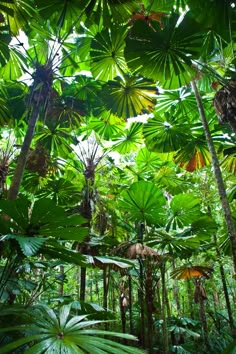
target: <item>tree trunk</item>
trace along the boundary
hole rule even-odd
[[[138,296],[140,307],[140,318],[141,322],[140,337],[140,341],[141,345],[145,348],[146,343],[145,332],[145,318],[144,299],[144,277],[143,260],[139,258],[138,261],[139,261],[140,271],[140,275],[139,279],[140,279],[139,283]]]
[[[193,306],[192,294],[191,289],[191,283],[189,279],[187,279],[187,290],[188,302],[190,317],[192,319],[194,319]]]
[[[163,335],[163,353],[165,354],[169,354],[169,346],[168,331],[167,327],[166,308],[166,294],[165,275],[165,264],[164,261],[162,265],[161,263],[161,272],[162,290],[162,317],[163,325],[162,323]]]
[[[106,266],[103,270],[103,307],[106,311],[107,309],[108,305],[107,298],[108,294],[108,290],[107,273],[107,269]]]
[[[204,345],[207,353],[209,348],[207,347],[209,346],[208,341],[208,329],[206,316],[204,303],[204,299],[202,295],[202,290],[201,283],[199,279],[196,279],[195,282],[195,292],[197,295],[196,299],[195,297],[195,302],[199,301],[199,311],[200,317],[202,324],[202,332]]]
[[[179,288],[177,279],[174,279],[174,283],[173,294],[176,304],[176,306],[178,317],[181,313],[181,309],[179,295]],[[173,259],[172,263],[173,269],[174,270],[176,269],[175,265],[175,261]]]
[[[126,292],[123,281],[122,283],[121,281],[119,288],[120,290],[119,298],[120,306],[121,321],[122,325],[122,329],[123,333],[126,333],[126,312],[128,303],[127,302]],[[124,339],[124,343],[127,343],[126,339],[125,341]]]
[[[160,279],[159,281],[154,283],[156,283],[156,290],[154,295],[156,299],[156,316],[158,321],[160,321],[162,318],[161,310],[162,308],[161,302],[162,303],[161,297],[161,293],[160,289],[161,285]],[[155,328],[156,344],[158,348],[158,346],[161,347],[162,345],[162,330],[161,326],[157,326],[159,327]]]
[[[64,294],[64,267],[62,264],[60,267],[60,277],[61,277],[60,281],[61,281],[59,285],[58,293],[59,297],[62,297]]]
[[[97,273],[96,275],[95,284],[95,290],[97,301],[100,305],[100,297],[99,286],[97,277]]]
[[[153,308],[153,278],[152,269],[153,265],[149,259],[146,259],[146,267],[145,288],[145,298],[146,302],[147,320],[147,338],[149,353],[152,354],[153,352],[153,320],[152,316]]]
[[[129,292],[129,315],[130,329],[130,333],[133,334],[134,334],[133,324],[132,307],[132,278],[130,274],[128,276]]]
[[[104,267],[103,272],[103,307],[106,312],[108,308],[108,296],[109,284],[110,272],[110,268]],[[105,322],[105,330],[108,330],[108,323]]]
[[[21,150],[20,154],[18,158],[17,163],[8,193],[8,199],[13,200],[17,198],[22,180],[26,163],[27,157],[30,147],[34,134],[35,128],[37,121],[40,108],[40,105],[36,105],[33,109],[28,126],[28,127]]]
[[[195,96],[197,102],[198,108],[205,134],[209,150],[211,155],[213,168],[216,181],[221,202],[221,204],[225,220],[229,236],[231,242],[233,263],[234,265],[234,271],[236,275],[236,232],[229,203],[227,198],[226,191],[221,171],[219,163],[213,142],[211,134],[205,113],[201,97],[198,91],[195,81],[192,81],[192,86]]]
[[[229,322],[231,333],[234,339],[235,337],[236,339],[236,332],[233,317],[228,290],[226,282],[225,274],[224,269],[222,264],[220,251],[218,247],[217,242],[216,235],[214,235],[214,241],[216,248],[216,252],[218,260],[221,278],[224,295],[227,309]]]
[[[30,98],[28,116],[29,120],[28,124],[28,128],[22,145],[20,154],[18,158],[17,163],[8,193],[8,199],[13,200],[17,198],[22,180],[25,168],[27,157],[34,134],[36,125],[42,105],[45,112],[46,111],[50,97],[51,88],[52,84],[52,76],[47,82],[41,81],[41,79],[37,77],[34,82],[32,86],[31,94]],[[37,75],[37,69],[36,72]]]
[[[85,297],[86,281],[86,268],[82,267],[81,266],[80,277],[80,301],[85,301]]]

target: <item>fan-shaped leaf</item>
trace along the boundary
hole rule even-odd
[[[186,267],[182,266],[184,267],[180,267],[171,272],[171,276],[176,279],[180,280],[181,279],[189,279],[195,277],[200,277],[202,276],[208,279],[213,271],[213,268],[208,267],[204,266],[196,266]]]
[[[196,100],[194,96],[189,88],[184,87],[178,90],[169,91],[165,91],[159,94],[158,96],[157,103],[155,109],[158,114],[175,109],[175,114],[177,115],[179,114],[183,116],[184,115],[190,117],[195,117],[198,111],[197,110]]]
[[[47,239],[38,237],[29,237],[17,235],[11,235],[9,234],[4,236],[0,239],[3,241],[9,239],[13,239],[17,241],[18,242],[23,254],[27,257],[35,254],[40,250],[41,246],[45,243]]]
[[[13,218],[13,222],[17,224],[16,228],[17,228],[23,232],[23,230],[27,228],[28,222],[28,210],[30,203],[25,197],[21,196],[16,200],[1,200],[0,203],[0,210],[1,210],[3,214],[8,215],[12,220]]]
[[[123,76],[123,73],[127,72],[126,62],[124,58],[124,41],[126,34],[126,29],[123,27],[113,27],[110,29],[106,28],[96,35],[91,43],[90,57],[91,55],[91,72],[95,78],[104,81],[111,80],[118,76]]]
[[[116,116],[115,116],[109,112],[103,112],[100,116],[99,118],[92,118],[89,120],[89,124],[87,128],[87,129],[95,131],[99,136],[106,140],[111,140],[116,135],[117,135],[122,132],[122,128],[124,127],[124,122]]]
[[[165,213],[163,207],[165,204],[165,199],[162,193],[153,183],[144,181],[140,181],[132,184],[130,188],[126,190],[121,193],[121,197],[119,201],[119,205],[126,214],[126,216],[132,220],[146,221],[149,224],[156,224],[163,223],[163,219],[165,219]]]
[[[0,69],[0,74],[2,78],[3,79],[7,81],[7,80],[11,80],[13,81],[20,78],[24,73],[24,68],[26,68],[26,61],[23,55],[19,52],[17,50],[11,49],[9,58],[5,66]],[[0,60],[1,58],[1,41],[0,43]],[[0,41],[1,39],[1,34],[0,36]]]
[[[187,171],[192,172],[198,169],[200,169],[210,164],[211,162],[211,158],[207,143],[207,142],[204,136],[200,135],[196,136],[192,135],[191,138],[189,135],[189,140],[186,144],[186,145],[181,147],[179,151],[176,154],[174,159],[177,164],[183,168],[185,168]]]
[[[112,145],[112,150],[118,151],[121,154],[126,154],[137,149],[142,143],[143,142],[142,135],[142,123],[138,122],[136,122],[131,124],[131,127],[112,139],[117,142],[116,143]]]
[[[188,122],[179,119],[169,115],[164,116],[155,116],[154,118],[150,118],[146,124],[144,124],[143,133],[145,140],[146,145],[149,150],[159,152],[168,152],[175,151],[184,146],[185,146],[188,141],[189,137],[190,129]]]
[[[199,52],[201,47],[201,37],[199,33],[199,28],[196,23],[188,14],[180,22],[178,15],[173,14],[167,19],[163,18],[163,30],[157,21],[151,21],[151,26],[143,21],[136,21],[131,29],[126,41],[125,55],[129,66],[134,71],[138,69],[140,73],[144,76],[159,82],[163,88],[170,89],[174,89],[183,86],[191,81],[195,74],[191,62],[191,58],[195,58],[199,56]]]
[[[6,328],[1,328],[0,333],[8,332],[20,331],[24,333],[23,338],[13,341],[7,345],[3,345],[0,350],[2,354],[7,353],[25,344],[29,345],[24,352],[28,354],[53,353],[51,352],[72,354],[81,353],[107,354],[112,353],[121,353],[140,354],[145,352],[137,348],[124,345],[109,339],[103,338],[104,335],[132,340],[137,340],[134,336],[126,334],[108,331],[99,330],[95,328],[93,329],[83,329],[83,322],[85,327],[98,324],[104,321],[84,321],[85,316],[75,316],[71,321],[71,305],[64,305],[59,311],[59,315],[45,306],[31,310],[28,315],[28,321],[20,326],[13,326]]]
[[[145,147],[141,149],[140,149],[136,157],[136,162],[138,167],[150,171],[155,171],[159,168],[162,163],[162,162],[156,153],[152,152],[151,152]]]
[[[156,84],[146,79],[126,75],[124,81],[119,78],[113,81],[109,81],[103,88],[101,95],[105,104],[106,108],[119,117],[127,118],[134,117],[141,114],[145,113],[149,113],[153,109],[156,102]]]
[[[200,207],[200,200],[193,195],[191,194],[179,194],[175,196],[174,196],[170,204],[168,223],[166,227],[167,231],[171,228],[175,229],[177,228],[181,228],[184,226],[190,225],[193,221],[195,221],[201,216]]]

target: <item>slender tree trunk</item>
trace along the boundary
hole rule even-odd
[[[93,283],[91,280],[90,285],[90,302],[93,302]]]
[[[206,315],[204,303],[204,299],[202,295],[202,288],[201,283],[199,279],[196,279],[195,284],[195,293],[197,293],[198,294],[197,299],[199,303],[199,311],[200,317],[202,324],[202,332],[204,345],[207,353],[209,348],[207,347],[209,346],[208,341],[208,329]]]
[[[151,259],[146,258],[146,267],[145,288],[145,298],[146,302],[147,320],[147,338],[149,353],[152,354],[153,352],[153,320],[152,316],[153,308],[153,278],[152,269],[153,265],[150,260]]]
[[[110,272],[110,268],[105,267],[103,270],[103,307],[106,312],[108,308],[108,296],[109,284]],[[105,330],[108,330],[108,323],[105,323]]]
[[[174,281],[174,286],[173,293],[176,304],[177,312],[178,316],[180,315],[181,311],[180,301],[179,296],[179,289],[178,282],[175,278]],[[175,266],[175,261],[173,259],[172,263],[173,269],[174,271],[176,267]]]
[[[235,327],[230,300],[227,286],[226,281],[224,269],[222,264],[220,251],[218,246],[217,243],[216,235],[214,235],[214,240],[216,247],[216,252],[218,260],[221,278],[224,295],[227,309],[229,322],[231,333],[234,339],[235,337],[236,339],[236,332]]]
[[[35,128],[37,121],[40,108],[40,106],[38,103],[33,109],[28,126],[28,127],[21,150],[20,154],[18,158],[12,181],[8,193],[8,199],[13,200],[17,198],[22,180],[26,163],[27,157],[30,147],[34,134]]]
[[[161,282],[159,281],[157,282],[156,283],[156,292],[157,310],[157,318],[158,320],[162,320],[162,315],[161,311],[162,307],[161,292],[160,285],[161,287]],[[162,329],[159,325],[156,329],[155,327],[156,334],[156,338],[157,340],[156,344],[161,347],[162,345]]]
[[[198,91],[195,81],[192,81],[192,87],[194,92],[198,107],[199,112],[202,122],[205,134],[212,160],[212,164],[216,181],[221,202],[221,204],[229,236],[231,242],[233,263],[234,265],[234,271],[236,275],[236,232],[229,203],[227,198],[226,191],[221,171],[219,163],[213,142],[211,134],[205,113],[201,97]]]
[[[120,310],[121,316],[122,332],[125,333],[126,333],[126,307],[123,306],[124,296],[124,294],[121,294],[120,297]]]
[[[164,261],[161,265],[161,271],[162,289],[162,317],[163,325],[162,323],[163,335],[163,353],[165,354],[169,354],[169,346],[168,331],[167,327],[166,308],[166,294],[165,275],[165,265]]]
[[[143,260],[141,259],[137,259],[139,260],[140,270],[140,279],[138,292],[138,296],[140,307],[140,318],[141,322],[140,337],[140,341],[141,345],[145,348],[146,343],[145,332],[145,318],[144,299],[144,277]]]
[[[51,76],[46,83],[39,78],[36,78],[32,88],[31,94],[31,98],[29,104],[28,119],[29,117],[28,127],[21,149],[21,151],[17,161],[17,163],[12,180],[11,185],[8,192],[8,199],[13,200],[17,198],[22,180],[25,168],[27,157],[34,134],[36,125],[41,107],[46,111],[49,100],[53,78],[51,73]],[[48,74],[50,72],[50,68],[49,71],[44,72]],[[40,88],[38,89],[38,85]]]
[[[194,318],[193,307],[193,303],[191,289],[191,283],[189,279],[187,279],[187,289],[188,303],[190,316],[193,320]]]
[[[98,282],[97,275],[96,273],[95,287],[95,290],[98,303],[100,304],[100,295]]]
[[[85,301],[85,297],[86,281],[86,268],[82,267],[81,266],[80,277],[80,301]]]
[[[58,292],[59,297],[62,297],[64,294],[64,267],[62,264],[60,267],[60,268],[61,284],[60,282]]]
[[[108,304],[107,300],[108,292],[108,286],[107,273],[107,269],[106,266],[103,270],[103,307],[106,311],[107,310]]]
[[[115,292],[115,288],[113,285],[111,288],[111,299],[112,305],[111,307],[114,314],[116,310],[116,299]]]
[[[133,323],[132,306],[132,278],[130,274],[128,276],[129,292],[129,315],[130,329],[130,333],[133,334],[134,334]]]

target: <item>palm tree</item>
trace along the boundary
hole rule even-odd
[[[219,36],[225,37],[226,23],[229,23],[232,10],[230,3],[209,5],[211,9],[217,12],[223,11],[225,15],[223,23],[224,27],[219,29],[217,22],[211,18],[210,28],[210,32],[206,32],[200,31],[199,24],[203,24],[201,16],[194,20],[192,14],[196,14],[196,8],[192,1],[189,1],[190,11],[185,14],[179,22],[178,16],[173,14],[167,18],[162,18],[163,28],[160,25],[160,21],[152,21],[151,24],[140,20],[135,21],[126,40],[126,44],[125,55],[131,70],[138,70],[140,74],[159,82],[160,86],[165,89],[175,89],[191,83],[195,95],[206,139],[211,156],[216,180],[229,236],[231,243],[235,270],[236,268],[236,232],[231,211],[226,195],[225,188],[222,176],[207,120],[195,80],[197,75],[194,65],[204,69],[209,67],[203,63],[199,59],[202,55],[206,61],[211,59],[210,47],[208,45],[209,35],[211,34],[217,44],[218,38],[214,37],[213,30],[217,29]],[[174,131],[172,123],[167,121],[167,123],[163,122],[163,129],[172,139],[168,146],[169,151],[176,151],[179,147],[181,140],[186,141],[189,127],[185,126],[178,132],[180,135],[179,140],[177,135],[173,138],[170,132]],[[163,145],[154,139],[147,127],[145,131],[148,147],[154,150],[158,151]],[[221,83],[227,81],[219,75],[213,68],[208,70],[211,77],[217,76],[221,79]],[[232,38],[228,36],[224,39],[228,44]],[[202,49],[199,44],[202,39],[204,44]],[[186,32],[187,27],[192,29]],[[204,5],[200,4],[198,10]]]
[[[0,113],[1,137],[3,142],[8,139],[5,133],[10,128],[14,139],[14,145],[7,157],[1,152],[0,171],[1,183],[5,189],[2,198],[16,199],[16,204],[2,203],[2,219],[1,234],[4,238],[5,250],[0,252],[8,270],[5,274],[12,275],[11,265],[15,270],[22,260],[22,248],[25,262],[31,256],[36,258],[41,251],[45,256],[86,266],[85,258],[70,249],[75,242],[81,241],[81,252],[87,252],[85,240],[72,232],[81,225],[69,225],[59,220],[55,232],[59,239],[52,243],[52,235],[41,234],[41,224],[36,233],[21,226],[22,235],[16,227],[17,223],[9,205],[26,206],[19,192],[27,196],[31,208],[24,208],[24,214],[31,213],[34,202],[37,208],[45,196],[54,200],[54,204],[43,204],[43,213],[48,208],[62,208],[67,217],[79,207],[91,231],[101,230],[110,245],[115,246],[125,240],[129,242],[133,235],[134,224],[145,224],[145,247],[155,248],[154,253],[160,250],[183,257],[193,257],[193,253],[202,254],[216,228],[213,223],[200,209],[200,203],[196,196],[196,172],[213,164],[225,218],[232,244],[233,258],[236,266],[235,229],[218,160],[226,151],[222,132],[226,127],[218,124],[212,105],[215,93],[211,87],[212,81],[217,81],[226,89],[233,76],[234,66],[234,20],[235,10],[230,1],[222,2],[184,0],[162,1],[143,0],[141,4],[135,0],[77,0],[67,1],[25,0],[17,1],[5,0],[0,7],[0,71],[2,79],[0,86]],[[86,139],[93,135],[102,147],[101,156],[107,155],[103,170],[99,169],[94,153],[81,159],[74,151],[74,146],[82,146],[81,140]],[[165,285],[166,273],[163,265],[162,269],[163,293],[163,318],[166,318],[164,302],[169,298]],[[106,215],[106,226],[102,225],[103,218],[95,220],[99,212],[98,195],[102,201],[103,211]],[[147,263],[146,292],[150,291],[152,279],[151,264]],[[153,325],[151,306],[153,294],[149,292],[150,303],[146,302],[150,329]],[[166,323],[164,328],[165,350],[169,351],[167,327]],[[71,232],[66,241],[61,239],[61,233],[67,229]],[[146,277],[140,262],[140,276]],[[85,283],[81,290],[81,299],[84,299]],[[139,239],[136,247],[144,247]],[[9,250],[14,252],[14,258],[10,258]],[[149,336],[150,351],[154,350]],[[105,297],[107,291],[104,271]],[[221,220],[218,210],[216,220]],[[139,121],[131,121],[135,116]],[[3,277],[3,284],[8,279]],[[13,245],[17,248],[16,254]]]
[[[201,277],[208,279],[213,271],[214,270],[210,267],[202,266],[192,266],[190,267],[181,267],[176,269],[172,272],[172,276],[177,279],[189,279],[193,278],[194,280],[195,286],[194,297],[195,303],[199,303],[199,311],[202,324],[203,336],[203,340],[207,350],[209,345],[208,342],[208,333],[206,315],[204,307],[204,303],[203,301],[207,299],[206,293],[201,281]]]
[[[23,347],[24,353],[49,353],[54,351],[61,352],[66,351],[69,353],[104,353],[116,353],[120,352],[127,353],[143,353],[143,351],[133,347],[128,347],[109,339],[101,337],[105,335],[132,340],[136,338],[127,334],[121,334],[114,332],[110,332],[93,328],[86,328],[103,322],[101,321],[90,320],[83,316],[71,316],[73,311],[72,305],[66,305],[61,307],[58,313],[50,308],[44,306],[33,308],[25,312],[24,317],[25,321],[16,326],[1,328],[1,333],[10,333],[16,331],[21,333],[21,337],[12,342],[1,347],[1,352],[4,353]]]

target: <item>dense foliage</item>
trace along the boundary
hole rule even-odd
[[[236,157],[235,139],[236,129],[236,72],[235,68],[236,8],[235,1],[209,0],[6,0],[0,2],[0,285],[0,353],[95,353],[235,353],[236,336],[234,304],[236,300],[236,191],[235,187]]]

